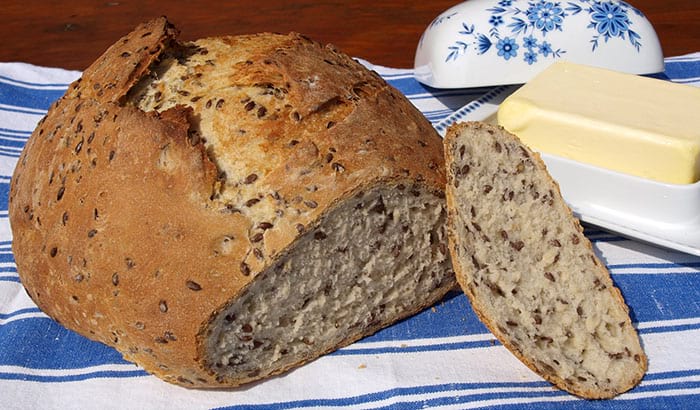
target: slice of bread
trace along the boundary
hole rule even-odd
[[[472,122],[458,124],[449,129],[445,142],[448,179],[446,193],[448,205],[448,238],[457,279],[478,315],[499,340],[527,366],[560,388],[586,398],[608,398],[630,389],[640,381],[646,370],[647,360],[628,313],[628,308],[605,267],[596,256],[579,223],[562,199],[558,186],[549,175],[541,159],[504,128]]]

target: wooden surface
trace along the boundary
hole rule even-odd
[[[139,23],[156,16],[165,15],[182,31],[181,39],[192,40],[207,36],[249,33],[264,31],[281,32],[298,31],[324,43],[332,43],[350,55],[364,58],[374,63],[394,67],[412,67],[415,48],[423,29],[442,11],[459,2],[458,0],[428,0],[412,1],[356,0],[352,1],[310,0],[284,1],[259,0],[251,1],[139,1],[135,0],[115,1],[86,1],[70,0],[50,1],[28,0],[3,0],[0,6],[0,40],[0,62],[19,61],[40,65],[82,70],[101,54],[107,47]],[[658,33],[666,57],[700,51],[700,0],[630,0],[629,2],[646,14]]]

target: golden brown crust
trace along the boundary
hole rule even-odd
[[[77,98],[95,98],[101,101],[117,101],[122,98],[131,87],[150,70],[150,66],[170,43],[177,37],[179,31],[163,17],[142,24],[135,28],[133,32],[123,37],[111,46],[92,64],[83,73],[81,77],[72,89],[80,88],[80,96],[70,91],[66,95]]]
[[[237,80],[260,84],[282,81],[289,84],[289,100],[303,118],[323,109],[323,105],[340,99],[345,107],[341,117],[324,119],[324,131],[329,120],[336,123],[325,132],[296,133],[288,121],[246,123],[261,132],[250,143],[264,147],[268,169],[256,182],[263,198],[275,207],[256,209],[256,214],[232,211],[218,195],[225,180],[203,142],[193,137],[191,128],[200,113],[178,105],[159,114],[143,112],[127,103],[127,94],[178,35],[164,17],[144,24],[109,48],[50,110],[32,135],[13,175],[10,198],[10,217],[14,238],[13,249],[22,283],[40,308],[65,326],[118,349],[128,359],[172,383],[197,387],[231,386],[253,380],[218,380],[202,361],[202,331],[213,316],[238,296],[249,283],[337,204],[356,193],[380,183],[406,181],[423,185],[440,196],[445,183],[442,144],[430,125],[403,96],[348,57],[295,34],[288,36],[260,35],[228,39],[255,57]],[[312,71],[319,82],[311,87],[301,80]],[[253,249],[262,245],[263,258],[249,258]],[[274,219],[274,226],[260,230],[260,224]],[[320,188],[312,192],[303,188],[312,184]],[[259,229],[265,240],[252,237]],[[288,144],[294,135],[299,135],[295,144]],[[290,184],[289,174],[298,178]],[[242,198],[242,206],[252,198]],[[334,159],[328,160],[331,147]]]

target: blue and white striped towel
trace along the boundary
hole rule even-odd
[[[586,226],[586,233],[608,266],[631,309],[631,313],[649,357],[649,371],[639,387],[610,401],[584,401],[553,388],[509,354],[476,318],[463,294],[453,293],[431,309],[280,377],[231,391],[194,391],[170,385],[146,373],[140,368],[123,360],[116,351],[66,330],[40,312],[23,291],[12,255],[7,203],[11,173],[22,148],[36,124],[50,105],[80,73],[15,63],[0,63],[0,409],[150,409],[257,408],[264,409],[321,408],[461,408],[562,409],[698,408],[700,394],[700,257],[660,249]],[[491,89],[435,90],[425,88],[415,81],[411,71],[371,66],[406,95],[435,125],[469,101],[479,99]],[[666,76],[673,81],[700,86],[700,53],[666,59]]]

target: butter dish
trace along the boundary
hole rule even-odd
[[[670,184],[630,175],[544,153],[540,153],[551,175],[559,184],[563,197],[576,216],[583,221],[625,236],[694,255],[700,255],[700,182],[689,184]],[[480,99],[466,105],[436,125],[436,129],[442,136],[453,123],[463,121],[483,121],[495,123],[500,103],[519,88],[515,86],[503,86],[496,88]]]
[[[601,68],[561,61],[551,65],[512,94],[499,106],[498,124],[515,134],[526,144],[535,150],[625,173],[672,184],[691,184],[700,180],[700,109],[700,88],[658,79]]]
[[[624,1],[612,0],[569,0],[560,2],[540,0],[525,1],[509,0],[469,0],[454,6],[437,16],[425,30],[417,46],[414,63],[416,79],[426,85],[437,88],[459,88],[517,84],[524,83],[554,62],[562,60],[637,74],[661,73],[664,68],[662,51],[656,32],[643,13]]]

